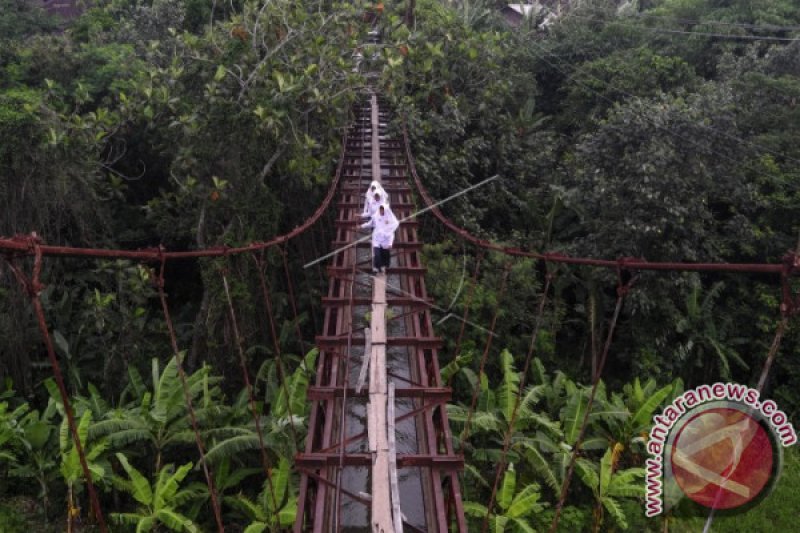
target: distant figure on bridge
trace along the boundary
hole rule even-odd
[[[373,267],[373,273],[381,272],[386,273],[386,269],[390,266],[391,258],[391,249],[393,244],[395,232],[399,226],[399,222],[387,204],[381,204],[369,221],[361,225],[362,229],[372,227]]]
[[[389,200],[388,195],[381,185],[378,181],[372,181],[368,189],[365,194],[365,201],[364,208],[361,214],[362,217],[371,218],[381,204],[389,205]]]

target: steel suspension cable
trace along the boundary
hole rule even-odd
[[[275,319],[269,291],[267,287],[263,270],[264,266],[263,250],[258,257],[254,253],[252,257],[256,265],[258,273],[260,285],[273,341],[274,351],[274,356],[279,379],[283,392],[286,398],[287,413],[289,417],[289,426],[293,441],[293,447],[297,448],[297,436],[294,424],[294,416],[292,411],[291,400],[288,387],[286,383],[286,377],[283,364],[280,343],[275,324]]]
[[[528,372],[541,327],[546,303],[553,276],[548,272],[545,277],[546,281],[539,304],[535,323],[521,376],[515,401],[504,438],[503,446],[500,459],[497,464],[494,481],[490,498],[487,508],[487,512],[482,525],[482,532],[486,533],[488,529],[489,519],[495,500],[500,478],[505,470],[507,454],[510,448],[510,444],[518,414],[524,389],[527,383]]]
[[[30,243],[34,253],[34,263],[33,272],[30,280],[7,258],[8,264],[24,291],[28,294],[34,309],[39,329],[43,339],[62,402],[72,440],[79,458],[82,471],[86,481],[90,502],[101,533],[107,533],[108,529],[102,511],[91,473],[77,429],[69,396],[58,360],[56,356],[40,297],[42,291],[44,287],[41,281],[42,259],[42,253],[39,243],[32,239]]]
[[[322,231],[322,226],[318,226],[316,233],[313,230],[310,234],[312,252],[316,258],[322,255],[319,251],[318,244],[317,245],[318,238],[322,245],[320,246],[324,246],[325,239],[325,235]],[[322,270],[321,264],[317,262],[316,267],[317,275],[319,279],[320,286],[324,286],[325,280]]]
[[[165,283],[164,274],[166,261],[162,260],[159,274],[156,283],[174,355],[179,376],[183,390],[185,402],[188,410],[197,448],[199,453],[203,471],[206,479],[216,523],[219,533],[224,533],[224,529],[219,502],[212,472],[206,460],[205,447],[200,433],[186,376],[179,351],[175,332],[164,289]]]
[[[473,391],[470,408],[467,415],[464,429],[461,436],[461,445],[463,451],[464,443],[469,439],[471,421],[476,407],[481,382],[480,379],[483,374],[489,351],[490,351],[494,336],[494,332],[502,301],[506,291],[511,265],[509,260],[505,265],[500,288],[498,294],[488,336],[480,363],[477,382]]]
[[[277,518],[278,503],[274,489],[271,471],[272,466],[266,451],[261,426],[259,413],[257,411],[256,404],[250,379],[238,324],[226,274],[222,271],[221,276],[229,310],[234,338],[234,341],[237,347],[242,374],[248,395],[248,401],[258,437],[261,459],[269,491],[273,505],[273,508],[276,512],[273,518]]]
[[[550,533],[556,532],[563,507],[565,503],[577,459],[587,427],[593,404],[610,348],[613,337],[625,297],[636,277],[631,277],[627,282],[623,283],[622,278],[622,271],[618,267],[618,282],[616,303],[601,357],[596,374],[593,378],[592,386],[585,410],[583,419],[570,459],[566,476],[563,482],[554,517],[550,529]]]
[[[788,325],[789,316],[788,314],[784,314],[779,322],[766,359],[761,372],[757,386],[758,392],[763,392],[767,380],[773,363],[780,348],[785,331]]]

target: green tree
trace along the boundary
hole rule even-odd
[[[40,32],[53,30],[56,26],[56,21],[43,10],[24,0],[0,0],[0,41],[7,47],[11,40],[24,38],[33,34]]]
[[[637,376],[632,382],[623,385],[622,393],[612,392],[611,397],[595,410],[600,412],[592,416],[598,420],[596,426],[599,434],[604,435],[608,442],[608,448],[613,450],[622,445],[622,451],[632,452],[643,455],[650,430],[653,424],[653,417],[658,409],[670,399],[675,397],[682,392],[682,380],[678,379],[662,388],[658,388],[654,379],[650,378],[643,385]]]

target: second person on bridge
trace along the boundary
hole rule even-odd
[[[360,226],[366,228],[372,227],[373,267],[373,273],[381,272],[386,273],[386,269],[390,266],[391,258],[391,249],[393,244],[395,232],[399,226],[399,222],[387,204],[381,204],[375,212],[371,219]]]
[[[389,205],[389,200],[388,195],[382,185],[377,181],[372,181],[368,189],[365,194],[365,202],[361,217],[372,217],[381,204]]]

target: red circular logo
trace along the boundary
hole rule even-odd
[[[707,409],[693,416],[679,429],[671,451],[671,459],[674,478],[684,493],[694,501],[706,507],[716,509],[731,509],[752,501],[761,493],[771,477],[773,465],[773,447],[769,435],[762,425],[742,410],[726,407]]]

